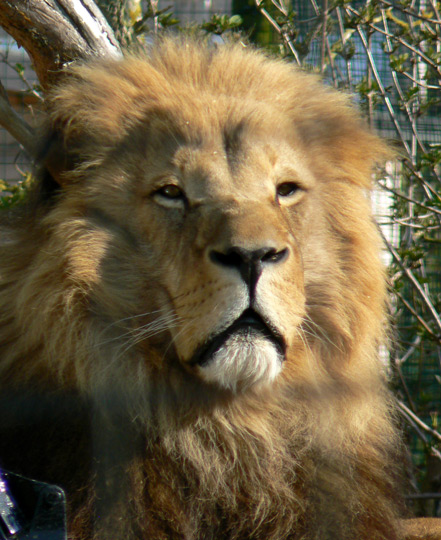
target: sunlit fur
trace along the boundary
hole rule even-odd
[[[5,233],[0,253],[0,335],[2,398],[33,395],[35,400],[1,410],[0,458],[5,467],[64,486],[68,496],[70,539],[137,539],[394,540],[399,503],[395,485],[398,440],[392,420],[390,401],[377,351],[386,327],[384,273],[379,259],[380,241],[370,213],[369,191],[373,164],[385,156],[382,143],[363,126],[348,97],[323,85],[316,77],[240,44],[211,48],[199,43],[164,40],[145,56],[73,67],[46,101],[53,148],[49,154],[50,167],[61,189],[49,196],[37,191],[29,205],[2,227]],[[282,365],[273,343],[261,336],[253,343],[233,335],[204,367],[191,364],[195,351],[237,319],[249,305],[249,292],[237,270],[215,262],[209,255],[235,245],[255,249],[272,242],[289,254],[281,263],[266,263],[255,290],[254,306],[285,339],[286,357]],[[303,188],[289,199],[276,196],[278,183],[296,181]],[[188,199],[165,197],[157,188],[177,181]]]
[[[273,382],[282,369],[282,359],[276,348],[266,339],[251,333],[244,336],[232,336],[215,354],[212,361],[199,369],[202,377],[206,381],[218,384],[225,388],[237,391],[238,381],[242,390],[257,384],[267,385]]]

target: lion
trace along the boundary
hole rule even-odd
[[[400,538],[400,442],[385,368],[377,353],[387,329],[385,273],[380,259],[381,241],[371,214],[369,195],[373,167],[387,156],[386,146],[365,126],[349,97],[323,84],[317,77],[239,43],[214,48],[196,40],[167,38],[143,54],[81,63],[68,69],[60,85],[47,95],[48,134],[44,166],[33,193],[3,226],[4,236],[0,253],[0,337],[3,413],[1,422],[0,457],[3,468],[61,486],[67,494],[69,538],[77,540],[215,539],[392,540]]]

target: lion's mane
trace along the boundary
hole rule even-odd
[[[378,348],[385,338],[385,276],[379,259],[380,241],[368,207],[372,165],[386,154],[382,143],[363,126],[347,97],[324,86],[316,77],[240,45],[212,48],[196,43],[165,40],[144,57],[129,57],[123,61],[102,61],[71,68],[63,83],[48,96],[50,174],[44,173],[29,202],[3,224],[0,257],[0,362],[2,411],[0,453],[1,465],[14,471],[61,485],[68,492],[70,537],[77,539],[235,539],[394,540],[397,536],[396,460],[399,446]],[[300,339],[278,378],[270,385],[237,392],[218,391],[176,365],[167,328],[177,320],[144,320],[141,314],[161,306],[157,271],[145,272],[145,254],[129,227],[128,191],[117,166],[128,176],[139,174],[136,163],[147,154],[160,156],[167,151],[174,114],[182,116],[194,131],[215,130],[221,121],[233,123],[240,113],[254,125],[260,138],[295,129],[299,152],[320,185],[320,196],[313,204],[301,250],[306,309],[297,333]],[[157,138],[140,138],[139,127],[150,114]],[[158,239],[172,260],[165,236]],[[295,303],[287,291],[284,303]]]

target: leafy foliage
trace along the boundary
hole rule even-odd
[[[10,208],[24,200],[32,182],[32,175],[28,172],[21,181],[17,182],[7,182],[3,180],[0,180],[0,210]]]
[[[234,15],[230,17],[227,15],[220,15],[214,14],[209,21],[202,24],[201,28],[207,32],[212,34],[221,35],[226,32],[238,28],[242,23],[242,18],[238,15]]]

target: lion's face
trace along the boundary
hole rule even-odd
[[[151,240],[161,267],[161,285],[169,300],[162,310],[176,316],[176,324],[170,328],[178,357],[185,366],[207,381],[231,388],[272,381],[280,371],[287,348],[293,346],[297,328],[304,314],[303,272],[300,245],[299,216],[313,181],[296,153],[281,141],[255,140],[243,131],[234,150],[225,147],[220,136],[199,145],[183,144],[167,159],[161,172],[145,180],[144,212],[153,220],[155,232]]]
[[[379,332],[377,322],[383,309],[384,287],[377,255],[377,234],[372,223],[365,194],[372,160],[383,147],[361,127],[344,98],[330,93],[309,76],[234,47],[214,55],[189,48],[187,66],[167,45],[158,60],[131,60],[81,68],[48,100],[52,129],[59,133],[73,164],[60,179],[65,189],[49,219],[59,238],[59,251],[67,261],[65,274],[73,281],[80,311],[86,305],[97,331],[87,333],[95,338],[90,351],[102,351],[103,359],[114,358],[110,365],[123,364],[127,356],[135,356],[156,369],[177,365],[199,381],[235,392],[272,383],[282,370],[299,379],[302,370],[340,370],[336,357],[350,356],[353,342],[373,344]]]
[[[256,384],[268,384],[278,376],[286,356],[298,340],[298,328],[305,313],[304,273],[302,255],[305,225],[308,221],[308,209],[315,182],[301,154],[281,136],[261,137],[258,126],[248,125],[245,118],[239,123],[220,123],[218,131],[204,132],[205,127],[194,122],[187,130],[185,116],[176,111],[168,120],[166,134],[162,133],[152,119],[138,133],[157,142],[132,169],[125,169],[112,160],[95,181],[97,197],[92,206],[98,206],[121,227],[125,227],[137,245],[137,271],[154,278],[155,306],[148,297],[140,311],[154,311],[156,320],[164,321],[163,332],[169,332],[173,346],[165,340],[164,362],[173,352],[184,368],[209,383],[237,391]],[[112,183],[124,182],[126,197],[104,206],[102,194],[109,191],[109,177]],[[216,109],[213,113],[220,117],[227,116]]]

